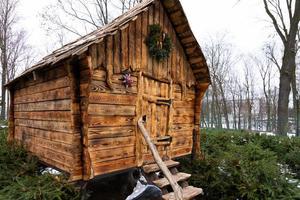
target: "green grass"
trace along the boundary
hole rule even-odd
[[[16,144],[8,144],[6,140],[6,129],[2,129],[0,132],[0,200],[70,200],[70,199],[74,200],[79,199],[79,193],[72,185],[68,184],[66,179],[62,176],[54,176],[50,174],[41,174],[40,169],[37,158],[30,155],[20,146]]]
[[[183,165],[183,170],[192,173],[191,184],[204,188],[205,195],[200,199],[218,200],[222,199],[226,200],[228,199],[253,200],[257,199],[261,200],[268,199],[300,199],[300,190],[297,186],[297,183],[289,183],[287,179],[299,179],[300,153],[300,142],[299,138],[294,138],[266,136],[260,136],[257,134],[250,134],[245,132],[216,130],[209,129],[202,132],[201,143],[203,152],[205,159],[191,162],[186,158],[180,161]]]

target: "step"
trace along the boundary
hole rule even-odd
[[[151,164],[143,166],[143,171],[146,173],[148,173],[160,171],[160,169],[158,165],[156,164]],[[164,161],[164,162],[168,168],[170,168],[178,166],[181,163],[171,160],[167,160],[169,161]]]
[[[201,188],[197,188],[192,186],[188,186],[188,187],[183,188],[183,198],[184,200],[188,200],[192,199],[197,196],[203,193],[203,190]],[[176,200],[173,192],[171,193],[170,193],[163,195],[163,200]]]
[[[177,182],[184,181],[191,177],[191,174],[189,174],[180,172],[178,173],[174,175],[173,174],[173,179]],[[168,178],[163,178],[153,181],[154,184],[159,187],[162,188],[169,185],[170,184],[168,180],[166,179]]]

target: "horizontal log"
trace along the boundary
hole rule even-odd
[[[172,143],[172,144],[174,148],[178,148],[182,146],[188,146],[192,147],[193,141],[193,137],[192,135],[188,137],[187,136],[181,137],[174,137]]]
[[[18,90],[25,88],[30,86],[37,85],[43,82],[52,80],[57,79],[64,76],[67,76],[67,72],[66,68],[62,66],[59,66],[54,68],[42,70],[43,71],[37,71],[36,74],[36,80],[33,79],[33,75],[31,74],[28,76],[24,77],[19,83],[15,85],[15,89]]]
[[[113,105],[94,104],[89,104],[88,109],[88,114],[92,115],[96,115],[113,116],[135,116],[135,106],[129,106],[117,105],[119,106]]]
[[[180,157],[191,154],[192,150],[192,146],[186,146],[188,147],[184,147],[173,149],[172,152],[172,157]]]
[[[93,164],[93,168],[94,174],[95,176],[113,172],[119,171],[132,168],[136,166],[135,157],[131,157],[127,158],[122,158],[122,159],[105,162],[94,162]]]
[[[22,126],[15,126],[15,130],[16,132],[24,134],[28,134],[32,136],[53,141],[58,142],[65,144],[75,144],[79,141],[80,137],[80,135],[77,135],[60,132],[50,131],[39,129]]]
[[[136,105],[137,98],[136,95],[128,95],[118,94],[106,93],[92,92],[90,93],[89,102],[92,103],[106,104],[117,105]]]
[[[103,70],[95,70],[92,76],[92,80],[106,81],[107,72]],[[121,74],[113,74],[111,77],[111,81],[114,83],[119,84],[123,84],[122,80],[123,78],[123,74],[119,73]],[[135,85],[136,87],[137,81],[137,77],[135,76],[131,76],[132,82],[133,80],[133,85]]]
[[[89,128],[88,131],[88,138],[91,140],[95,140],[105,138],[111,138],[126,137],[135,135],[135,126],[124,126],[120,127],[105,127]]]
[[[54,161],[60,163],[64,165],[68,168],[71,169],[76,166],[80,166],[81,162],[80,154],[74,157],[75,156],[69,156],[61,154],[61,153],[54,150],[45,148],[41,146],[38,144],[30,145],[30,144],[26,142],[25,144],[27,149],[35,155],[43,157],[49,159],[50,163],[48,164],[55,166],[51,161]]]
[[[112,149],[124,147],[129,145],[130,144],[135,144],[135,136],[130,136],[128,137],[124,137],[110,138],[106,138],[89,140],[89,150],[92,151],[97,151],[107,149]]]
[[[43,82],[39,84],[31,86],[18,90],[15,91],[15,97],[38,93],[46,91],[48,91],[60,88],[68,87],[70,85],[70,81],[68,77],[65,76],[54,80],[48,81]]]
[[[76,154],[80,154],[81,153],[81,149],[79,141],[79,138],[77,143],[74,142],[73,144],[66,144],[49,140],[37,137],[34,136],[29,133],[27,133],[16,131],[15,134],[16,138],[20,140],[26,140],[28,145],[38,145],[44,148],[50,149],[64,155],[70,156],[73,158],[77,157],[76,156]]]
[[[73,130],[70,123],[66,122],[60,122],[46,121],[22,119],[16,119],[15,122],[15,124],[19,126],[23,126],[27,127],[40,129],[45,130],[60,132],[69,133],[73,133]]]
[[[14,118],[19,119],[25,119],[38,120],[55,121],[62,121],[66,122],[67,121],[71,121],[71,115],[70,111],[48,111],[46,112],[14,112]]]
[[[175,101],[174,100],[173,105],[175,109],[178,108],[194,108],[195,103],[194,100],[188,100],[190,101],[186,100],[188,101]]]
[[[91,84],[90,85],[90,91],[93,92],[107,92],[124,94],[129,93],[133,93],[133,94],[137,93],[137,85],[132,85],[132,87],[130,87],[126,88],[124,84],[110,83],[110,85],[109,87],[105,81],[98,81],[92,80]]]
[[[176,124],[193,124],[194,122],[194,117],[192,116],[173,116],[173,123]]]
[[[177,131],[175,132],[188,131],[192,131],[194,128],[194,124],[173,124],[172,127],[172,132],[173,132]]]
[[[176,116],[194,116],[194,109],[192,108],[176,108],[175,110],[174,108],[173,115]]]
[[[135,152],[135,150],[134,145],[130,145],[125,147],[113,149],[105,149],[98,151],[89,151],[92,162],[103,162],[108,161],[115,160],[123,158],[133,157]]]
[[[60,100],[45,102],[29,103],[25,104],[21,104],[15,105],[15,112],[26,111],[67,111],[71,109],[71,100],[67,99],[69,100]]]
[[[71,97],[71,92],[70,87],[65,87],[67,88],[62,88],[56,89],[49,91],[42,92],[33,94],[16,97],[14,100],[14,104],[30,103],[34,102],[38,102],[55,100],[70,99]]]
[[[93,127],[110,126],[126,126],[135,125],[135,117],[131,116],[90,116],[89,119],[89,127]]]
[[[188,137],[193,135],[193,129],[189,130],[177,131],[171,131],[171,134],[173,138],[175,138],[183,136]]]

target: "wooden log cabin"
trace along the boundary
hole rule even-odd
[[[55,51],[27,70],[14,80],[7,84],[10,94],[9,129],[9,140],[17,140],[42,161],[47,164],[68,173],[71,181],[82,180],[90,180],[96,176],[118,172],[151,163],[153,159],[148,147],[138,127],[138,119],[143,116],[146,120],[145,125],[161,156],[165,160],[191,154],[192,150],[197,157],[200,153],[200,115],[202,98],[210,82],[209,71],[201,49],[192,32],[179,0],[146,0],[107,25]],[[157,41],[161,47],[157,50],[164,50],[164,38],[169,37],[171,46],[168,53],[162,60],[150,54],[149,45],[150,30],[153,25],[161,29],[162,40]]]

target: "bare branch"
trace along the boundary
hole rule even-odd
[[[271,19],[273,23],[274,27],[276,31],[280,37],[283,43],[285,44],[287,42],[285,37],[281,30],[277,21],[275,17],[270,10],[268,3],[269,2],[270,4],[270,1],[267,2],[267,0],[263,0],[265,8],[265,10],[268,15]]]

